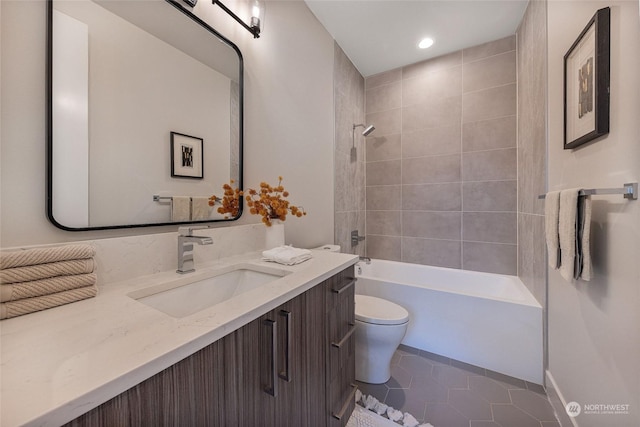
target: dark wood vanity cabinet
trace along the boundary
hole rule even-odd
[[[345,426],[354,406],[355,381],[354,298],[354,275],[352,266],[239,329],[70,422],[67,426],[193,426],[302,427]]]
[[[323,344],[317,338],[319,330],[324,329],[323,320],[318,314],[322,310],[315,310],[314,294],[318,294],[314,288],[273,310],[239,330],[237,335],[243,350],[240,359],[238,375],[240,387],[240,399],[244,404],[240,411],[239,426],[302,426],[325,425],[317,421],[321,412],[311,410],[317,405],[322,407],[324,399],[316,401],[316,390],[324,390],[323,367],[315,354]]]

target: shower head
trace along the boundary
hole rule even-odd
[[[363,136],[367,136],[372,133],[375,129],[376,128],[372,125],[367,126],[365,129],[362,133]]]
[[[362,133],[363,136],[367,136],[371,134],[375,129],[376,128],[372,125],[367,126],[364,124],[354,124],[353,126],[353,130],[354,130],[358,127],[363,127],[365,128],[363,132]]]

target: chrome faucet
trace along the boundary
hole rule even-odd
[[[197,243],[199,245],[209,245],[213,244],[213,240],[209,237],[205,236],[195,236],[192,234],[194,229],[203,229],[210,228],[207,226],[194,226],[192,227],[179,227],[178,232],[178,268],[175,272],[182,274],[193,272],[195,272],[193,254],[193,243]]]
[[[371,258],[369,257],[364,256],[360,256],[359,259],[359,261],[364,261],[368,266],[371,262]]]

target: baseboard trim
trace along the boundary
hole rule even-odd
[[[545,383],[548,396],[551,404],[562,427],[579,427],[576,418],[568,416],[565,409],[568,402],[567,402],[554,379],[550,371],[546,369],[545,374],[546,383]],[[565,425],[567,420],[571,423],[571,426]],[[558,397],[556,399],[552,397]],[[559,400],[560,406],[558,403]]]

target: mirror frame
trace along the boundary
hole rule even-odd
[[[186,224],[195,224],[236,221],[242,216],[244,203],[240,197],[238,214],[231,218],[193,221],[129,224],[87,227],[69,227],[59,223],[54,217],[53,212],[53,71],[52,67],[53,61],[53,0],[47,0],[46,32],[47,36],[46,80],[46,193],[47,217],[52,224],[65,231],[83,231],[138,228],[145,227],[174,226]],[[163,0],[179,11],[233,49],[238,54],[239,69],[238,94],[239,92],[238,119],[239,123],[238,136],[239,151],[238,156],[238,176],[236,180],[239,189],[243,189],[243,124],[244,92],[243,57],[241,52],[237,46],[189,10],[185,9],[177,0]]]

